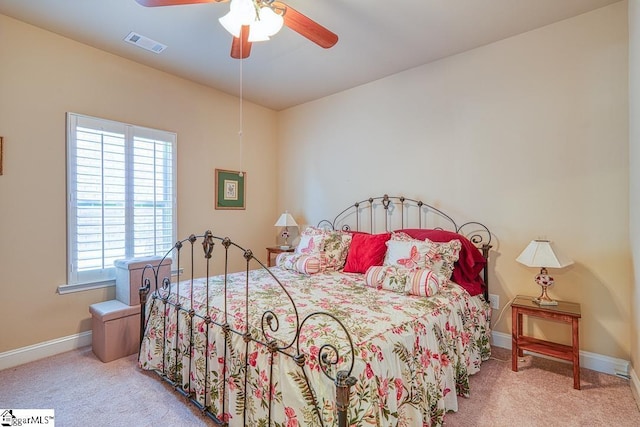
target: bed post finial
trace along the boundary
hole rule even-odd
[[[352,386],[356,384],[357,380],[346,371],[337,371],[335,382],[336,388],[336,405],[338,421],[338,427],[348,427],[348,412],[350,400],[350,390]]]
[[[385,210],[388,210],[389,206],[391,202],[391,201],[388,195],[386,194],[385,194],[382,199],[382,203]]]

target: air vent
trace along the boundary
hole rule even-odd
[[[167,48],[167,46],[134,32],[131,32],[123,39],[127,42],[135,45],[146,50],[159,54]]]

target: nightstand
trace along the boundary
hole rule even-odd
[[[269,267],[273,266],[272,259],[272,255],[276,255],[282,253],[294,252],[295,248],[291,246],[287,247],[289,248],[284,248],[280,246],[275,246],[271,247],[266,247],[267,253],[267,263]]]
[[[579,339],[579,320],[581,316],[580,304],[558,300],[558,305],[552,306],[537,305],[533,297],[518,295],[511,304],[512,310],[512,370],[518,372],[518,357],[522,357],[524,350],[572,362],[573,366],[573,382],[574,389],[580,389]],[[523,335],[523,315],[567,323],[571,325],[572,333],[572,345],[565,345]]]

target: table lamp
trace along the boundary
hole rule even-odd
[[[533,300],[540,305],[557,305],[558,302],[550,298],[547,293],[547,288],[555,283],[553,277],[548,274],[547,268],[562,268],[572,264],[572,260],[560,253],[553,243],[548,240],[532,240],[519,256],[517,257],[517,261],[529,267],[540,267],[541,269],[539,274],[535,276],[535,281],[542,289],[540,296]]]
[[[288,241],[289,233],[288,227],[297,227],[298,225],[292,216],[286,211],[278,218],[278,219],[274,226],[279,227],[284,227],[283,231],[282,231],[281,235],[284,239],[284,245],[280,246],[282,250],[283,249],[288,249],[289,247]]]

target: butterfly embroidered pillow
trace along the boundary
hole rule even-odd
[[[299,242],[295,250],[295,254],[318,257],[322,262],[321,269],[324,269],[324,247],[325,233],[320,229],[313,227],[307,227],[301,234]]]
[[[296,248],[295,253],[299,254],[310,255],[319,255],[322,251],[323,244],[324,240],[324,235],[302,235],[298,244]]]
[[[410,239],[406,240],[404,239],[400,240],[392,235],[392,238],[386,242],[387,246],[387,251],[385,256],[384,265],[394,265],[403,267],[410,270],[421,268],[425,268],[426,264],[426,257],[432,248],[432,243],[418,240]]]

